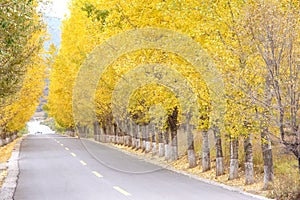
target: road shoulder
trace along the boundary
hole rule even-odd
[[[26,136],[23,136],[18,140],[14,146],[11,156],[8,161],[7,163],[3,164],[3,166],[5,165],[7,173],[6,178],[5,178],[2,186],[0,192],[0,200],[13,200],[13,196],[17,186],[19,171],[19,160],[20,148],[22,141]]]

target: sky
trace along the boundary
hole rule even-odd
[[[64,16],[68,14],[68,2],[70,2],[70,0],[49,0],[52,1],[52,4],[48,5],[46,10],[46,14],[47,16],[56,17],[62,19]]]

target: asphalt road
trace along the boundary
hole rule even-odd
[[[18,183],[14,197],[15,200],[124,200],[195,200],[254,200],[254,198],[224,189],[220,187],[207,184],[189,177],[164,169],[109,147],[89,141],[84,141],[84,146],[79,139],[63,137],[58,135],[30,135],[22,143],[19,162],[20,172]]]

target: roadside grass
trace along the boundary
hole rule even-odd
[[[289,153],[280,153],[283,152],[275,148],[274,166],[274,170],[275,178],[273,186],[273,190],[267,195],[271,198],[289,200],[299,200],[300,198],[300,174],[298,170],[297,160],[296,160],[294,155],[292,155]]]

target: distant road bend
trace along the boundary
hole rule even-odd
[[[79,139],[63,137],[55,134],[47,135],[31,135],[23,140],[21,148],[19,166],[20,164],[20,173],[18,183],[14,197],[15,200],[124,200],[199,200],[255,200],[255,198],[227,190],[220,187],[211,185],[168,170],[157,170],[152,173],[123,173],[107,167],[92,157],[86,150]],[[159,168],[159,166],[154,165],[109,147],[89,141],[83,141],[90,152],[100,160],[123,171],[141,172],[148,171],[152,171]]]

